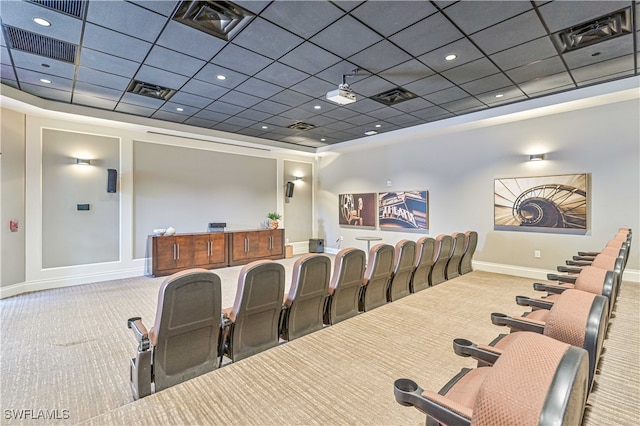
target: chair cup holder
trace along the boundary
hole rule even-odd
[[[413,406],[416,398],[420,398],[423,391],[423,389],[419,387],[417,383],[410,379],[397,379],[394,383],[394,394],[396,401],[400,404],[404,406]]]
[[[492,324],[497,325],[502,325],[500,326],[506,325],[506,321],[504,320],[509,317],[508,316],[504,314],[500,313],[493,313],[492,312],[491,317]]]
[[[453,340],[453,349],[455,354],[459,356],[466,357],[472,356],[469,349],[475,347],[474,343],[466,339],[458,338]]]

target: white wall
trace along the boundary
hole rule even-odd
[[[345,237],[341,247],[352,246],[364,248],[365,242],[354,240],[359,235],[378,235],[391,244],[402,238],[417,239],[419,235],[389,231],[342,228],[338,226],[337,194],[347,192],[376,192],[424,189],[429,190],[429,236],[458,231],[477,230],[480,238],[475,260],[482,263],[485,269],[508,273],[541,276],[543,271],[552,270],[579,250],[596,250],[603,247],[621,225],[639,229],[640,210],[639,129],[640,106],[636,99],[617,103],[512,122],[456,131],[440,132],[427,125],[410,135],[394,137],[393,143],[361,145],[356,148],[338,149],[326,154],[319,163],[317,211],[320,234],[331,245],[340,236]],[[546,233],[495,231],[493,227],[493,194],[495,178],[554,175],[590,172],[592,180],[591,228],[587,235],[562,235]],[[637,237],[632,248],[628,269],[639,269]],[[547,152],[548,161],[528,162],[528,153]],[[534,250],[540,250],[542,258],[534,259]],[[387,181],[391,181],[391,188],[387,188]]]
[[[285,201],[283,212],[283,219],[286,230],[286,239],[292,243],[300,242],[302,249],[311,237],[313,237],[313,188],[314,184],[313,175],[313,167],[312,163],[295,161],[284,161],[283,168],[283,183],[290,181],[294,183],[294,190],[293,197]],[[294,177],[301,177],[297,182]]]

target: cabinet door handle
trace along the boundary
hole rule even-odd
[[[209,241],[207,241],[207,255],[210,256],[211,256],[211,242]]]
[[[269,239],[269,249],[272,250],[273,248],[273,236],[270,236]]]
[[[174,242],[173,247],[173,260],[176,260],[177,258],[176,244]]]
[[[177,248],[177,258],[179,261],[180,255],[180,253],[179,244],[176,244]]]

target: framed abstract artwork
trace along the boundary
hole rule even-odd
[[[508,178],[494,179],[494,230],[534,230],[546,232],[569,233],[577,234],[586,232],[589,228],[590,186],[590,176],[586,174],[569,174],[563,175],[532,177]]]
[[[376,197],[376,193],[350,193],[346,194],[339,194],[339,226],[347,226],[367,228],[375,228],[376,224],[376,211],[375,207]]]
[[[428,195],[427,191],[405,191],[403,192],[389,192],[379,193],[378,200],[378,215],[379,225],[381,229],[413,230],[428,230]]]

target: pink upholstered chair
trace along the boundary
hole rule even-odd
[[[136,357],[130,361],[130,381],[133,396],[136,400],[217,368],[221,319],[221,282],[217,275],[205,269],[190,269],[170,275],[160,285],[154,326],[148,332],[140,317],[128,319],[128,327],[132,329],[139,344]]]
[[[315,331],[320,330],[323,326],[323,314],[325,303],[328,293],[329,282],[331,271],[331,262],[328,256],[310,253],[299,257],[294,264],[292,282],[288,293],[284,299],[280,325],[280,338],[289,341]]]
[[[334,268],[329,287],[324,313],[324,324],[335,324],[358,314],[359,298],[363,281],[366,262],[366,256],[364,251],[356,248],[346,248],[339,251],[334,260]]]
[[[409,295],[411,293],[410,288],[410,284],[413,273],[415,257],[416,257],[416,242],[404,239],[397,242],[394,250],[395,252],[393,268],[389,285],[387,300],[390,302]]]

